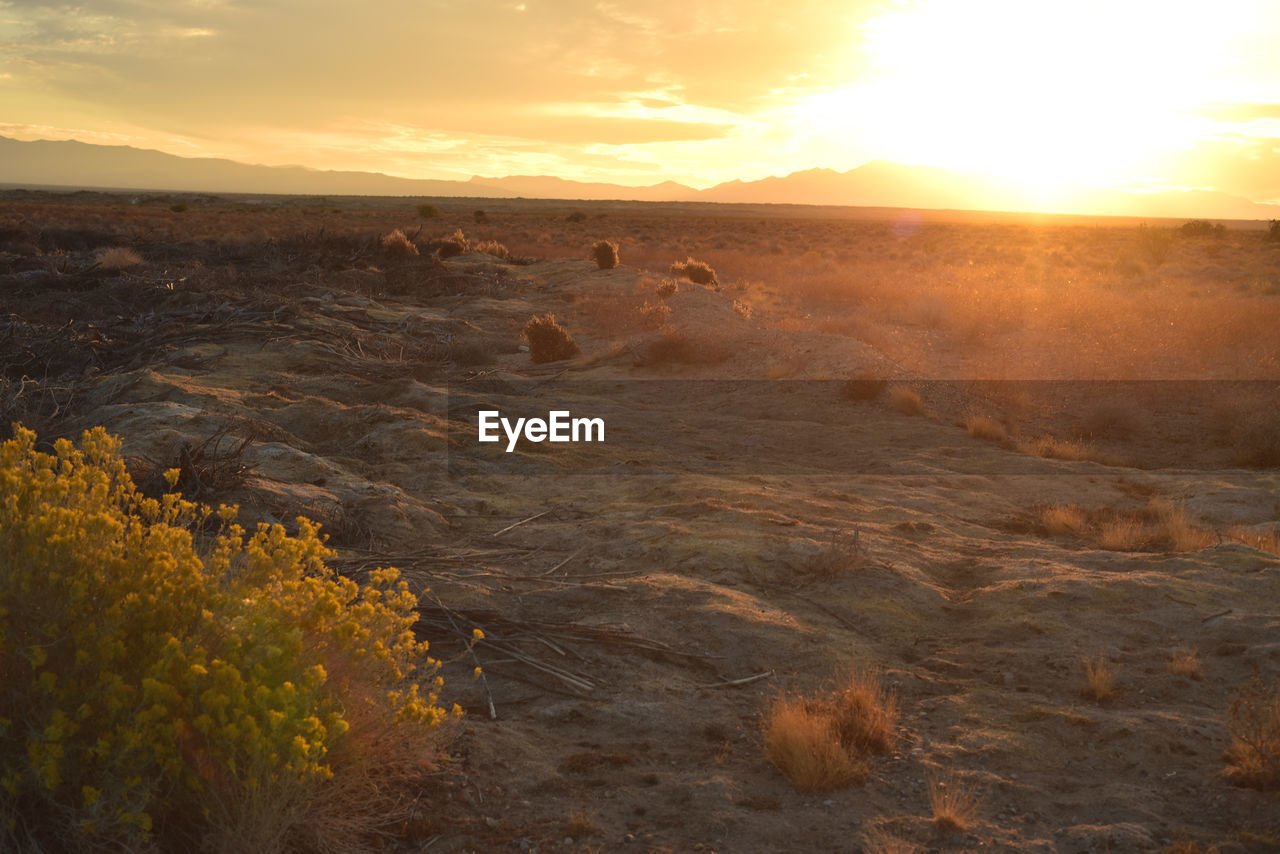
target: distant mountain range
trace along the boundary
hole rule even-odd
[[[0,183],[75,188],[253,194],[392,196],[767,203],[967,210],[1040,211],[1134,216],[1227,219],[1280,219],[1280,205],[1259,204],[1239,197],[1207,191],[1133,193],[1110,189],[1092,189],[1046,205],[1012,185],[1001,185],[977,175],[934,167],[915,167],[877,160],[845,172],[817,168],[753,181],[736,180],[699,190],[671,181],[643,187],[579,182],[544,176],[474,177],[468,181],[409,179],[377,173],[250,165],[225,159],[181,157],[151,150],[68,141],[21,141],[0,136]]]

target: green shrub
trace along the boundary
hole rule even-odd
[[[556,361],[573,357],[579,353],[580,349],[572,337],[557,321],[552,313],[531,317],[524,327],[524,333],[529,345],[531,359],[535,363]]]
[[[612,269],[617,267],[619,263],[618,246],[614,241],[602,240],[595,243],[591,252],[591,257],[596,263],[599,269]]]
[[[1199,219],[1187,221],[1179,227],[1179,233],[1186,237],[1205,237],[1225,234],[1226,228],[1224,224],[1220,223],[1215,224],[1207,220]]]
[[[438,667],[412,633],[416,600],[393,569],[375,571],[364,588],[326,569],[327,550],[312,523],[300,518],[297,538],[266,524],[250,535],[233,522],[235,509],[198,507],[173,493],[149,500],[136,490],[119,455],[120,442],[99,427],[85,433],[79,449],[60,439],[52,456],[35,451],[35,433],[15,426],[15,437],[0,448],[0,850],[279,850],[290,847],[355,849],[397,815],[387,782],[403,782],[438,750],[444,711],[437,706]]]
[[[436,206],[424,203],[416,205],[416,211],[421,218],[428,219],[439,218],[442,214]]]

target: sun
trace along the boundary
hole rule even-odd
[[[1023,0],[928,0],[899,4],[864,25],[859,46],[865,71],[856,81],[823,98],[843,103],[837,133],[852,134],[887,159],[990,173],[1034,193],[1050,194],[1088,185],[1137,180],[1158,170],[1159,160],[1204,133],[1206,121],[1195,108],[1221,97],[1232,69],[1231,45],[1241,23],[1230,15],[1184,15],[1164,4],[1133,2],[1040,3]]]

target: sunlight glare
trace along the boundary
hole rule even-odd
[[[1021,0],[925,0],[900,4],[864,26],[865,50],[872,64],[870,76],[839,91],[845,106],[839,132],[860,134],[868,145],[899,161],[987,172],[1015,180],[1026,189],[1044,191],[1142,176],[1161,152],[1188,144],[1208,125],[1193,109],[1220,94],[1233,65],[1231,46],[1241,19],[1230,13],[1188,16],[1157,2],[1040,3]]]

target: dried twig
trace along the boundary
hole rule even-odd
[[[497,537],[529,522],[537,519],[551,512],[551,510],[545,510],[521,520],[498,531],[490,536]]]

